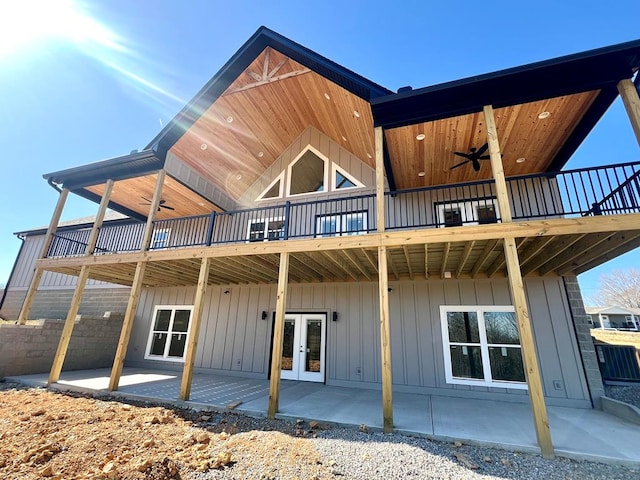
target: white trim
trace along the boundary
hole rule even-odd
[[[496,214],[496,222],[500,221],[500,214],[496,199],[492,197],[480,200],[466,200],[446,202],[436,204],[437,210],[437,221],[438,227],[442,228],[447,226],[444,222],[444,214],[445,210],[451,210],[455,208],[459,208],[461,213],[462,226],[473,225],[479,225],[479,220],[477,212],[477,207],[493,206]]]
[[[327,193],[329,190],[329,168],[327,168],[330,160],[311,145],[307,145],[294,159],[288,166],[287,169],[286,196],[292,198],[321,193]],[[324,163],[324,170],[323,189],[318,191],[295,194],[291,194],[292,169],[295,163],[308,151],[310,151],[320,158]]]
[[[186,345],[188,344],[191,325],[191,318],[193,311],[193,305],[155,305],[153,314],[150,325],[147,344],[145,351],[144,359],[172,362],[184,363],[184,356],[186,353]],[[173,327],[176,310],[186,310],[190,311],[188,327],[187,328],[187,332],[178,332],[179,335],[185,334],[185,349],[181,357],[169,357],[168,354],[171,342],[171,337],[173,333]],[[160,330],[156,331],[154,328],[157,316],[158,310],[166,310],[171,311],[171,314],[168,329],[166,330],[167,336],[167,340],[165,343],[163,356],[150,354],[154,333],[156,332],[165,332]]]
[[[258,196],[255,201],[263,201],[279,199],[283,197],[284,187],[284,169]],[[277,197],[263,198],[264,196],[279,180],[280,182],[279,191]]]
[[[442,336],[446,383],[451,384],[471,385],[487,387],[492,387],[527,390],[528,386],[526,382],[518,382],[497,380],[493,380],[491,376],[491,367],[489,357],[489,346],[486,335],[486,331],[483,314],[486,312],[515,312],[514,306],[473,306],[441,305],[440,310],[441,328]],[[478,328],[483,367],[484,379],[474,379],[457,377],[453,377],[450,350],[450,345],[457,345],[458,343],[449,341],[449,335],[447,317],[447,312],[472,312],[477,313],[478,319]],[[521,348],[521,344],[490,344],[494,347],[513,348]]]
[[[347,190],[352,190],[365,187],[365,185],[354,177],[344,169],[336,164],[335,162],[331,162],[331,191],[341,192]],[[354,187],[344,187],[338,188],[336,184],[336,175],[338,172],[344,177],[355,185]]]
[[[263,217],[265,218],[254,219],[250,219],[248,223],[246,239],[247,243],[260,241],[264,241],[277,240],[268,238],[269,227],[269,223],[279,221],[284,221],[284,217]],[[251,226],[257,223],[264,223],[263,234],[263,238],[254,240],[251,239]],[[283,239],[283,236],[278,238],[278,240]],[[283,229],[285,228],[283,224]],[[283,233],[284,234],[284,229]]]
[[[304,313],[300,314],[290,313],[285,313],[285,321],[294,321],[294,330],[292,368],[291,370],[281,370],[281,379],[316,382],[325,382],[325,376],[326,337],[327,319],[327,313]],[[308,324],[307,320],[317,321],[321,322],[320,364],[320,372],[306,372],[304,369],[304,361],[307,353],[306,332]]]

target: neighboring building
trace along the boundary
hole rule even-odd
[[[593,328],[627,330],[640,331],[640,309],[635,309],[620,307],[586,307],[585,309],[589,321]]]
[[[640,245],[640,161],[572,171],[560,171],[620,92],[640,141],[637,82],[632,80],[640,65],[640,41],[624,44],[416,90],[388,90],[267,29],[261,27],[142,152],[45,175],[49,183],[63,188],[19,319],[23,322],[30,314],[43,271],[79,277],[74,295],[79,299],[87,279],[132,287],[109,387],[117,390],[123,365],[184,369],[181,398],[188,400],[193,369],[272,379],[269,416],[278,409],[279,378],[381,390],[385,430],[393,428],[391,390],[531,403],[543,453],[550,450],[545,404],[592,408],[603,390],[576,275]],[[55,227],[69,191],[101,204],[94,227],[81,235]],[[100,225],[105,206],[142,222],[123,225],[116,231]],[[64,334],[49,380],[58,380],[66,348]],[[79,305],[73,300],[66,320],[70,329]]]

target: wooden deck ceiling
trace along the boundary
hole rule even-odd
[[[389,280],[403,280],[451,278],[493,278],[506,276],[506,266],[501,239],[490,239],[440,243],[416,244],[388,248]],[[602,232],[581,234],[517,238],[522,274],[528,276],[580,274],[640,245],[640,229],[621,232]],[[360,281],[378,281],[378,248],[372,247],[291,252],[289,280],[293,283]],[[276,252],[212,258],[208,284],[254,284],[277,283],[278,277],[279,256]],[[149,287],[196,285],[201,261],[190,247],[173,251],[185,254],[177,258],[157,260],[149,258],[143,284]],[[90,269],[89,277],[97,280],[131,286],[136,267],[136,261],[122,262],[121,255],[113,255],[113,263],[102,264]],[[81,265],[68,265],[72,259],[59,259],[48,266],[47,270],[77,276]]]

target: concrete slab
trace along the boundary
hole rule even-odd
[[[397,431],[443,440],[490,446],[517,451],[539,452],[529,404],[516,403],[394,392],[394,423]],[[269,380],[236,377],[217,374],[194,374],[191,402],[177,401],[181,378],[180,372],[124,368],[120,388],[114,395],[167,402],[174,405],[224,409],[228,404],[241,401],[236,411],[263,417],[267,409],[269,390]],[[547,407],[553,443],[557,454],[571,458],[616,463],[640,465],[640,428],[604,412],[588,409],[557,407]],[[282,380],[279,417],[295,419],[300,418],[345,425],[365,425],[374,429],[382,429],[381,391],[377,390],[328,386],[323,384]],[[83,391],[107,393],[110,369],[62,372],[60,381],[52,387]],[[46,386],[47,373],[6,378],[7,380],[35,386]]]

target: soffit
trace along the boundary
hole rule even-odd
[[[300,134],[311,124],[369,165],[374,166],[373,120],[370,103],[268,46],[231,84],[171,148],[172,152],[186,164],[227,193],[231,198],[238,199]]]
[[[385,138],[397,188],[402,189],[489,179],[492,175],[490,160],[480,161],[480,171],[476,172],[470,163],[451,170],[452,166],[465,160],[452,152],[469,152],[471,148],[480,149],[487,141],[483,112],[469,114],[385,130]],[[601,91],[597,90],[495,109],[494,111],[505,174],[507,177],[546,171],[559,151]],[[541,112],[550,112],[549,118],[544,119],[537,118]],[[415,138],[419,134],[424,134],[425,138],[421,142]],[[515,161],[520,158],[526,158],[522,164]],[[425,172],[424,177],[417,176],[419,172]]]
[[[160,208],[156,215],[156,219],[163,219],[211,213],[213,211],[220,211],[217,207],[176,180],[167,175],[164,181],[161,198],[164,206],[172,207],[173,211],[167,208]],[[111,202],[133,211],[144,217],[148,215],[150,201],[153,197],[157,175],[153,174],[145,176],[122,180],[115,182],[110,198]],[[105,184],[92,185],[84,189],[97,195],[102,196],[105,189]]]

